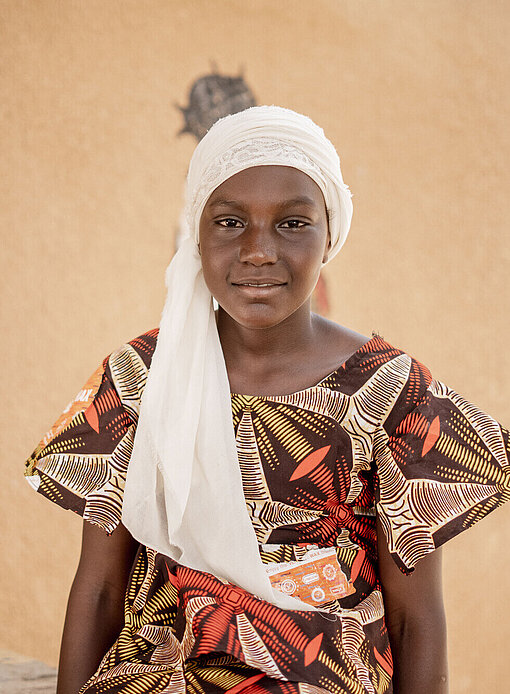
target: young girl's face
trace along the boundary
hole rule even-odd
[[[326,261],[329,244],[328,219],[322,191],[311,178],[301,171],[292,167],[268,165],[253,167],[234,175],[216,188],[207,201],[199,225],[200,248],[204,278],[209,289],[223,310],[242,326],[254,328],[271,327],[286,319],[308,300],[318,279],[322,262]]]

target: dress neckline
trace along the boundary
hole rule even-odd
[[[378,335],[373,333],[372,337],[365,342],[342,363],[335,369],[323,377],[315,384],[305,388],[290,393],[277,395],[272,394],[266,395],[257,395],[232,392],[230,393],[231,397],[236,397],[254,399],[263,399],[282,398],[294,396],[302,394],[319,387],[326,381],[340,371],[346,372],[350,368],[352,367],[359,356],[365,352],[372,342],[382,338]]]

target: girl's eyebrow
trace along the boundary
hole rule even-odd
[[[229,200],[219,199],[209,203],[210,208],[211,207],[223,206],[230,207],[243,207],[243,206],[242,202],[233,200]]]
[[[286,200],[285,200],[275,205],[278,209],[299,205],[305,205],[311,207],[315,207],[316,205],[315,201],[311,198],[307,196],[301,196]],[[217,207],[221,206],[228,207],[236,207],[240,209],[245,209],[246,205],[243,201],[237,200],[232,200],[218,199],[210,203],[210,207]]]

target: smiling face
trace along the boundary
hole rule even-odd
[[[325,203],[321,190],[311,178],[301,171],[292,167],[267,165],[248,168],[228,179],[213,191],[204,208],[199,225],[200,249],[205,282],[222,309],[239,324],[248,328],[266,328],[279,324],[307,303],[318,279],[322,262],[326,261],[329,242],[328,223]]]

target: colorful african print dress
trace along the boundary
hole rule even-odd
[[[437,380],[419,362],[375,336],[335,371],[315,386],[282,397],[232,395],[232,411],[246,503],[270,579],[277,588],[319,607],[319,611],[283,610],[214,575],[188,568],[146,546],[139,546],[127,586],[124,627],[80,694],[206,693],[281,694],[380,694],[392,692],[392,661],[377,566],[376,513],[380,516],[392,557],[403,573],[410,573],[421,558],[489,513],[510,497],[509,433],[494,420]],[[106,359],[42,441],[26,464],[27,481],[41,494],[111,533],[120,521],[124,482],[134,439],[140,402],[158,332],[152,330],[120,348]]]

